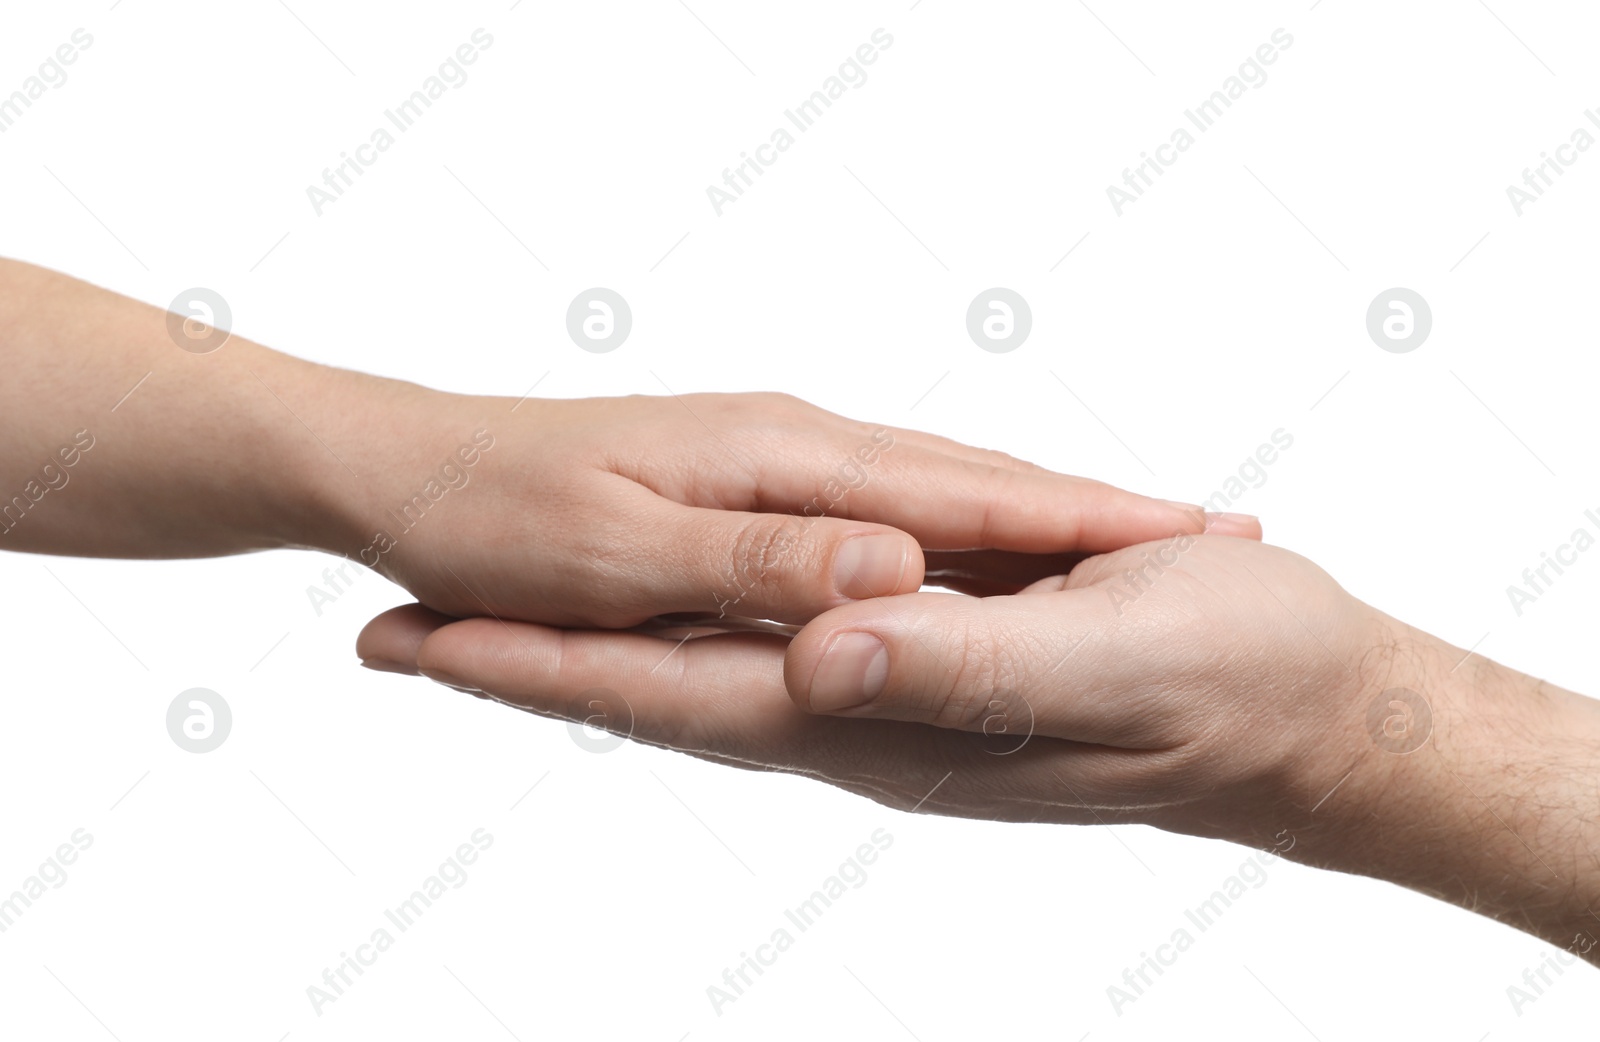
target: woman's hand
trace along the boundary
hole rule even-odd
[[[799,623],[852,601],[909,593],[929,582],[975,592],[1013,592],[1090,554],[1152,539],[1207,530],[1259,538],[1256,520],[1152,499],[918,432],[852,421],[778,393],[560,401],[481,398],[423,392],[384,418],[370,442],[348,452],[356,471],[369,475],[358,497],[345,503],[346,553],[376,567],[433,609],[455,616],[488,615],[567,626],[630,627],[658,615],[687,612],[734,615]],[[421,492],[430,479],[437,501]]]
[[[327,550],[374,567],[441,612],[615,628],[676,611],[723,613],[799,622],[853,600],[914,591],[926,580],[981,592],[1011,592],[1090,553],[1202,528],[1259,537],[1255,519],[1202,513],[927,435],[846,420],[781,394],[754,394],[557,401],[459,395],[310,363],[44,269],[0,260],[0,346],[8,366],[0,397],[0,549],[93,556],[187,558],[293,546]]]

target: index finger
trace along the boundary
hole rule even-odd
[[[1097,481],[1034,469],[1026,470],[969,460],[910,446],[897,457],[892,448],[879,454],[876,473],[867,469],[860,485],[839,498],[834,512],[842,516],[889,525],[909,533],[928,550],[994,549],[1037,554],[1075,552],[1100,553],[1176,535],[1205,533],[1260,539],[1260,521],[1247,515],[1205,512],[1201,507],[1149,497]]]

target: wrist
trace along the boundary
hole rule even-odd
[[[1454,826],[1462,879],[1440,872],[1438,865],[1415,865],[1420,888],[1498,919],[1592,960],[1600,960],[1600,870],[1593,853],[1600,850],[1593,765],[1600,760],[1600,704],[1493,662],[1460,652],[1459,663],[1440,687],[1453,709],[1435,756],[1439,770],[1437,803]]]
[[[410,444],[426,428],[431,399],[447,397],[415,385],[311,363],[263,349],[250,363],[253,374],[282,405],[259,436],[279,446],[272,453],[273,465],[266,469],[264,496],[278,546],[318,550],[358,560],[373,538],[377,504],[392,473],[404,467]]]
[[[479,474],[494,468],[488,458],[501,430],[500,409],[509,407],[509,400],[451,394],[407,383],[334,370],[319,377],[328,430],[326,457],[338,456],[338,462],[322,466],[300,491],[309,508],[303,512],[302,545],[340,555],[372,568],[420,594],[412,579],[432,574],[430,547],[441,550],[450,542],[451,518],[460,505],[437,509],[448,498],[452,503]],[[474,532],[475,537],[489,539],[496,526],[487,518]]]
[[[1322,866],[1385,879],[1497,919],[1592,960],[1600,956],[1600,875],[1591,852],[1600,849],[1600,826],[1595,825],[1593,766],[1600,754],[1600,704],[1526,676],[1398,622],[1386,619],[1385,638],[1366,669],[1360,704],[1353,706],[1351,728],[1368,746],[1354,756],[1347,778],[1309,818],[1308,843],[1293,856]]]

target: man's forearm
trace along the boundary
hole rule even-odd
[[[1537,935],[1552,944],[1600,965],[1600,703],[1519,673],[1398,623],[1395,639],[1374,671],[1376,698],[1400,688],[1420,694],[1432,719],[1424,724],[1406,711],[1404,695],[1393,694],[1396,726],[1428,726],[1427,739],[1410,752],[1394,752],[1415,742],[1378,740],[1351,775],[1349,792],[1335,794],[1314,819],[1346,817],[1322,839],[1312,831],[1302,855],[1314,863],[1391,880]]]

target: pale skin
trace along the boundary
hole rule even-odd
[[[235,337],[210,353],[192,353],[175,342],[166,312],[36,266],[0,259],[0,347],[7,364],[0,390],[0,549],[106,557],[197,557],[290,547],[324,550],[376,568],[431,608],[452,615],[487,615],[564,626],[627,627],[667,613],[733,613],[796,623],[860,598],[910,592],[929,582],[979,592],[1010,592],[1093,553],[1179,532],[1217,531],[1258,538],[1255,518],[1211,513],[1068,476],[935,436],[846,419],[781,394],[703,395],[562,401],[459,395],[310,363]]]
[[[816,617],[795,636],[705,633],[666,657],[673,644],[654,635],[567,630],[484,619],[455,621],[412,605],[379,616],[362,634],[358,648],[455,687],[542,714],[611,727],[638,740],[741,768],[802,773],[897,808],[998,820],[1084,824],[1134,822],[1266,848],[1311,865],[1387,879],[1502,921],[1600,964],[1600,782],[1600,703],[1512,671],[1399,622],[1354,598],[1305,558],[1255,541],[1207,535],[1178,551],[1171,540],[1096,556],[1013,595],[978,597],[912,592],[843,606]],[[1158,554],[1172,562],[1128,601],[1129,575]],[[1427,723],[1395,688],[1417,693],[1432,714]]]
[[[1310,562],[1260,543],[1258,522],[1134,494],[921,433],[847,420],[779,394],[556,401],[457,395],[304,362],[235,337],[208,355],[179,349],[162,311],[30,265],[0,260],[0,344],[9,365],[0,397],[0,548],[87,556],[194,557],[293,547],[323,550],[373,565],[420,601],[374,620],[357,649],[371,667],[416,672],[544,714],[594,721],[592,688],[611,688],[634,738],[736,766],[806,773],[894,806],[1007,820],[1146,823],[1275,849],[1308,863],[1386,878],[1501,919],[1593,961],[1600,925],[1593,769],[1600,746],[1597,704],[1463,652],[1354,600]],[[1427,741],[1404,754],[1379,747],[1369,707],[1395,687],[1419,692],[1433,714]],[[730,633],[690,641],[659,670],[670,642],[633,630],[676,613],[793,624],[781,633]],[[1148,586],[1127,600],[1127,572],[1142,571]],[[917,593],[924,584],[950,587],[958,596]],[[1177,561],[1150,572],[1151,552]],[[414,526],[396,515],[416,503]]]

